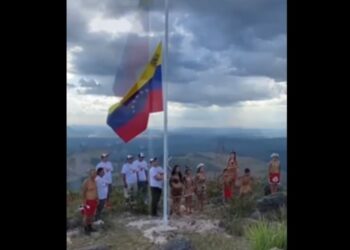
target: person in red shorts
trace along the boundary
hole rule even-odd
[[[269,164],[269,170],[268,179],[270,186],[271,194],[275,193],[278,191],[278,187],[280,184],[280,163],[279,156],[277,153],[273,153],[271,156],[272,159]]]
[[[231,182],[232,182],[231,176],[226,167],[223,171],[222,179],[224,195],[224,199],[226,202],[232,199],[233,193]]]
[[[90,170],[89,175],[89,177],[84,181],[82,189],[82,193],[84,204],[84,206],[82,211],[84,219],[84,229],[85,233],[89,235],[92,232],[96,231],[96,230],[92,228],[92,224],[94,216],[95,216],[96,210],[98,203],[97,188],[95,180],[96,175],[96,171],[94,170]]]

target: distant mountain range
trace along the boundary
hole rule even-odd
[[[208,137],[226,136],[230,137],[243,138],[286,138],[286,129],[255,129],[233,128],[189,128],[185,128],[169,129],[169,135],[188,135]],[[81,126],[74,125],[70,126],[67,126],[67,137],[70,138],[118,138],[111,129],[107,126]],[[154,137],[161,137],[164,131],[155,129],[150,129],[141,134],[139,138],[151,136]]]
[[[218,175],[220,175],[227,162],[227,154],[211,152],[195,152],[187,153],[172,157],[169,163],[171,167],[178,163],[184,171],[184,166],[189,166],[194,173],[196,165],[201,162],[206,165],[206,172],[208,177],[216,179]],[[93,169],[99,161],[98,156],[100,150],[96,149],[88,149],[81,152],[76,152],[67,158],[67,187],[71,190],[78,191],[84,178],[86,178],[89,169]],[[240,175],[242,174],[245,168],[250,168],[254,177],[262,177],[266,176],[267,170],[267,163],[260,159],[249,156],[243,156],[240,154],[237,159],[240,167]],[[119,151],[112,151],[110,159],[114,166],[114,176],[113,181],[116,182],[116,176],[118,176],[118,184],[122,184],[120,174],[125,158]],[[286,185],[286,172],[284,168],[282,168],[282,182]]]

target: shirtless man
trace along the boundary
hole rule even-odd
[[[277,153],[273,153],[271,156],[272,160],[269,163],[269,168],[268,179],[270,186],[271,194],[276,193],[278,190],[278,186],[280,183],[280,163],[279,156]]]
[[[95,215],[96,210],[98,203],[97,192],[97,188],[95,180],[96,175],[96,171],[94,170],[90,170],[89,175],[89,176],[84,182],[82,188],[82,196],[84,204],[84,208],[83,212],[84,218],[84,230],[86,234],[90,234],[91,232],[95,231],[92,227],[92,222]]]
[[[253,179],[250,174],[250,169],[248,168],[247,167],[244,171],[244,175],[239,178],[240,182],[240,192],[239,196],[240,198],[244,196],[252,193],[252,189]]]

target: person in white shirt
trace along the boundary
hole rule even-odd
[[[96,169],[97,170],[102,167],[104,170],[104,177],[103,177],[108,185],[108,191],[107,195],[106,204],[109,208],[111,205],[109,202],[110,195],[112,191],[112,178],[113,166],[111,162],[108,159],[109,154],[105,153],[104,153],[100,155],[101,162],[97,164]]]
[[[127,160],[122,167],[122,171],[121,171],[123,179],[124,189],[124,195],[126,199],[127,202],[131,201],[135,198],[137,190],[137,182],[138,178],[137,174],[138,170],[136,164],[134,164],[132,155],[127,155]]]
[[[153,216],[157,216],[157,209],[159,201],[161,196],[164,180],[164,175],[162,167],[160,167],[158,163],[157,158],[151,158],[150,161],[151,167],[149,173],[149,180],[151,191],[151,215]]]
[[[95,218],[96,221],[100,220],[100,216],[103,209],[104,208],[108,193],[108,184],[105,179],[104,176],[104,170],[101,166],[97,171],[97,175],[95,179],[96,185],[97,187],[98,201],[99,199],[96,213]]]
[[[143,153],[139,153],[138,158],[138,160],[135,160],[134,163],[136,166],[138,170],[138,189],[142,196],[146,203],[148,190],[147,171],[147,163],[144,159],[144,155]]]

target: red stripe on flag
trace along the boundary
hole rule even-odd
[[[135,137],[147,129],[149,114],[147,111],[143,111],[138,114],[126,124],[116,129],[115,132],[122,138],[124,142],[128,142]]]
[[[162,89],[158,89],[150,92],[149,96],[149,100],[150,112],[156,112],[163,111],[163,100]]]

